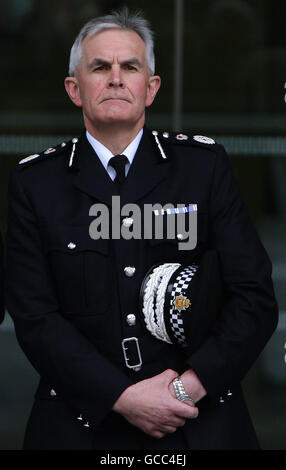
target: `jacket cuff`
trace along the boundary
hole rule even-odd
[[[186,361],[187,366],[193,370],[197,375],[207,392],[207,395],[210,400],[216,403],[222,402],[231,393],[231,389],[234,385],[238,385],[230,375],[228,368],[222,358],[219,350],[219,346],[213,338],[209,338],[202,347],[190,356]]]

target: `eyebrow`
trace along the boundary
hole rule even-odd
[[[95,66],[104,65],[109,65],[113,64],[109,61],[105,59],[101,58],[95,58],[88,64],[88,68],[91,69]],[[120,61],[120,65],[126,65],[131,64],[136,65],[141,68],[142,68],[142,64],[136,57],[133,57],[126,59],[121,62]]]

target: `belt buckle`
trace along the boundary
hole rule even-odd
[[[141,369],[142,363],[142,359],[139,344],[138,338],[136,337],[129,337],[131,338],[126,338],[122,340],[122,347],[125,361],[126,367],[127,367],[134,370],[134,371],[138,371]],[[138,357],[138,363],[131,365],[129,364],[130,358],[127,357],[128,346],[128,344],[126,348],[125,344],[132,341],[135,341]]]

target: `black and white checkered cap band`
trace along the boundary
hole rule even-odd
[[[183,323],[182,313],[175,309],[174,301],[177,296],[184,295],[184,292],[188,287],[194,275],[198,271],[198,266],[193,265],[187,267],[182,270],[174,283],[170,298],[170,310],[171,314],[170,317],[171,329],[177,342],[183,346],[187,346],[187,343],[184,330]]]

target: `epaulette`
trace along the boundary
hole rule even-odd
[[[163,160],[167,160],[167,157],[164,151],[163,145],[166,143],[169,144],[174,144],[202,146],[206,149],[206,146],[213,149],[216,147],[216,143],[214,139],[205,136],[199,135],[188,135],[181,133],[174,132],[160,131],[153,130],[151,135],[153,135],[159,151]]]
[[[212,145],[216,144],[216,141],[212,138],[201,135],[189,135],[181,133],[174,132],[152,131],[152,135],[159,137],[162,142],[180,144],[186,144],[190,145],[195,144]]]
[[[18,162],[18,164],[24,167],[28,166],[37,162],[39,162],[55,156],[57,156],[68,149],[73,143],[74,147],[77,142],[78,142],[78,138],[75,138],[67,142],[63,142],[54,147],[50,148],[47,149],[38,154],[33,154],[26,157],[22,159]]]

